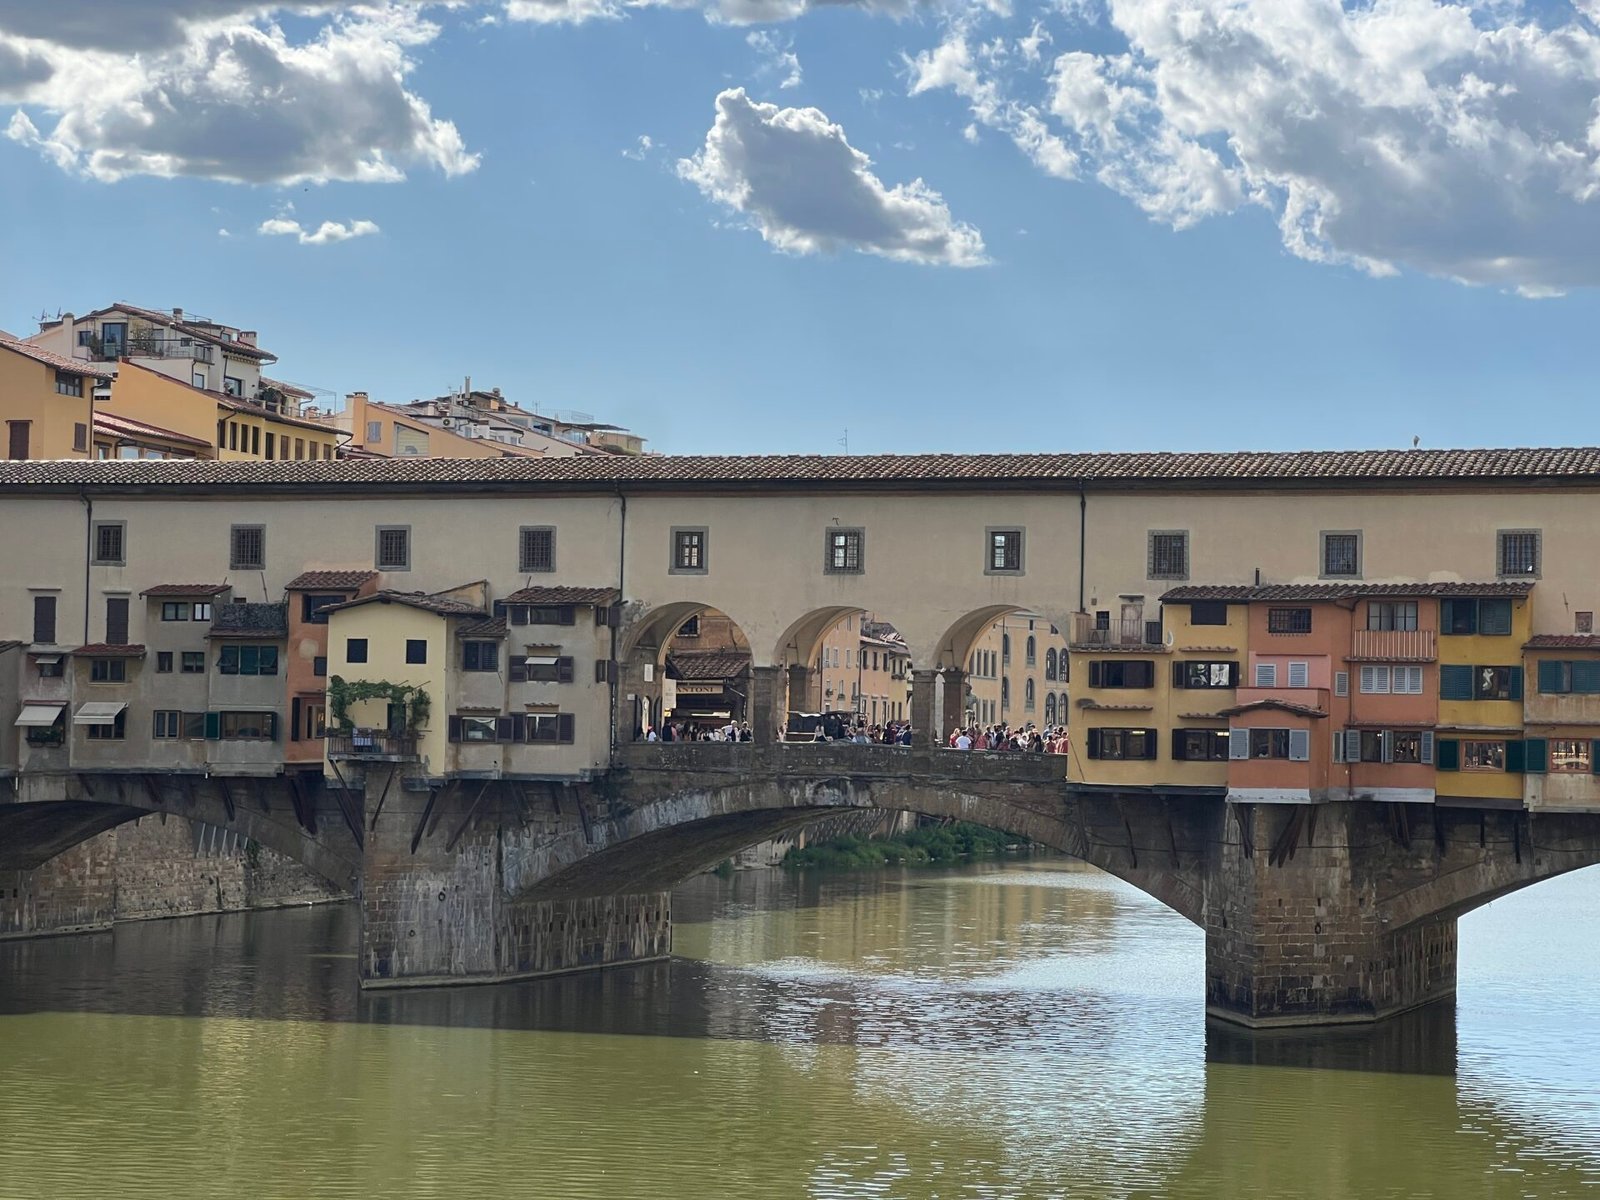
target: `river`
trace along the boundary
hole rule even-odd
[[[1544,1197],[1600,1194],[1600,963],[1593,944],[1600,871],[1579,873],[1504,899],[1462,921],[1458,1009],[1432,1010],[1367,1030],[1251,1036],[1208,1025],[1202,1016],[1203,944],[1197,928],[1101,872],[1057,859],[965,867],[797,877],[769,871],[697,879],[676,893],[674,961],[522,985],[357,995],[354,978],[356,912],[345,906],[126,925],[108,934],[0,944],[0,1197],[471,1197],[810,1197],[819,1198],[1246,1197]]]

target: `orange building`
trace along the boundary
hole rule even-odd
[[[311,570],[298,575],[285,586],[288,594],[288,651],[286,656],[285,681],[289,704],[289,735],[285,740],[285,762],[314,765],[321,771],[327,718],[326,703],[328,648],[328,608],[375,592],[379,577],[375,570]]]

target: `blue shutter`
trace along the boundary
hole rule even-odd
[[[208,740],[216,740],[220,738],[220,713],[208,711],[205,715],[204,728],[204,737]]]
[[[1526,768],[1526,747],[1523,741],[1514,739],[1506,741],[1505,760],[1505,768],[1507,773],[1522,773]]]
[[[1572,692],[1583,694],[1600,694],[1600,660],[1578,660],[1570,663],[1570,684]]]
[[[1537,660],[1537,686],[1541,694],[1557,694],[1566,690],[1563,686],[1563,664],[1557,660]]]
[[[1460,746],[1459,739],[1438,739],[1436,745],[1437,769],[1454,771],[1459,770]]]
[[[1441,665],[1440,670],[1440,699],[1445,700],[1471,700],[1473,695],[1473,670],[1471,666],[1463,665]]]
[[[1520,665],[1510,668],[1509,675],[1509,699],[1514,700],[1522,700],[1524,696],[1524,669]]]
[[[1422,765],[1432,765],[1435,760],[1435,735],[1433,731],[1429,730],[1421,732],[1420,739],[1420,749],[1419,758]]]
[[[1230,760],[1247,760],[1249,756],[1249,741],[1250,731],[1246,729],[1230,729],[1228,733],[1229,743],[1229,752],[1228,756]]]
[[[1524,741],[1524,770],[1528,773],[1545,773],[1547,769],[1548,749],[1547,740],[1542,738],[1529,738]]]
[[[1600,740],[1591,741],[1591,773],[1600,775]]]

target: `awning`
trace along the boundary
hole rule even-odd
[[[61,663],[63,656],[59,654],[38,654],[34,656],[36,665],[41,666],[53,666]]]
[[[525,661],[525,666],[555,666],[558,662],[558,656],[538,654],[526,656]]]
[[[65,707],[64,703],[26,704],[14,723],[14,727],[50,727],[54,725]]]
[[[114,724],[116,719],[127,707],[127,702],[105,701],[103,702],[89,702],[81,705],[74,716],[74,725],[109,726]]]

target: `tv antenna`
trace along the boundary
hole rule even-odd
[[[849,432],[847,427],[843,432],[843,437],[836,443],[842,447],[844,455],[849,455]]]

